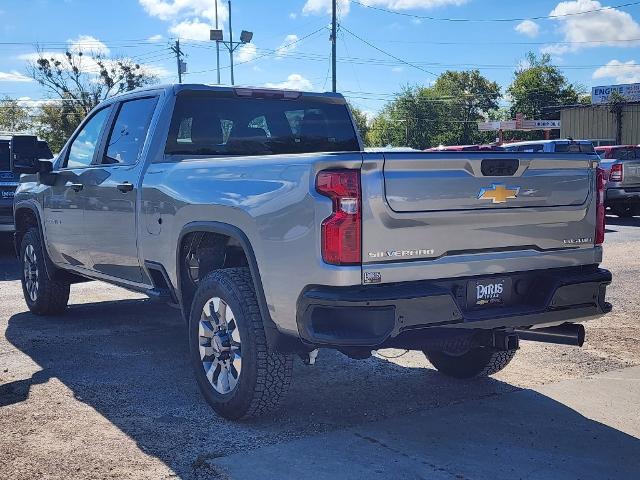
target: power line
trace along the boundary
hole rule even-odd
[[[355,34],[345,27],[341,25],[341,28],[354,37],[372,48],[408,66],[410,66],[433,76],[437,77],[438,75],[432,72],[412,63],[402,59],[376,46],[364,39]]]
[[[460,18],[438,17],[412,14],[404,12],[401,12],[362,3],[356,0],[351,0],[351,3],[355,4],[361,7],[401,16],[424,20],[454,22],[512,22],[530,20],[550,20],[581,15],[632,6],[639,5],[640,1],[627,3],[614,6],[610,6],[578,12],[563,14],[527,17],[515,18]]]
[[[284,51],[292,46],[301,42],[313,36],[326,29],[323,25],[322,27],[294,41],[289,43],[267,53],[262,54],[248,60],[236,63],[235,66],[250,63],[261,59],[268,56]],[[189,72],[192,74],[196,74],[210,72],[217,69],[207,69],[193,72]],[[219,68],[223,69],[230,68],[230,64]]]

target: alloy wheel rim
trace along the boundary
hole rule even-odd
[[[29,244],[25,249],[23,261],[24,269],[25,286],[30,299],[34,303],[37,299],[39,284],[39,272],[37,264],[37,257],[33,245]]]
[[[239,381],[242,367],[241,346],[241,340],[235,316],[230,306],[219,297],[211,297],[204,305],[199,323],[199,352],[202,365],[206,376],[211,386],[220,394],[228,394],[235,389]]]

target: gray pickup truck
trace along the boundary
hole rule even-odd
[[[604,300],[611,273],[600,268],[604,235],[603,178],[595,154],[571,153],[365,151],[342,95],[184,84],[133,91],[100,104],[85,120],[53,161],[43,160],[34,137],[12,138],[13,171],[22,173],[14,204],[16,250],[22,264],[24,297],[31,312],[42,315],[60,314],[66,307],[71,284],[91,278],[145,293],[180,308],[187,326],[191,362],[203,395],[218,413],[232,420],[257,415],[276,408],[288,389],[294,354],[313,364],[319,347],[336,349],[354,358],[368,358],[373,350],[390,347],[423,351],[431,363],[444,374],[464,378],[493,374],[508,365],[522,339],[582,346],[585,331],[580,322],[608,313],[612,306]]]

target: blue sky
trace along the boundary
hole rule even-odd
[[[339,0],[342,29],[338,38],[338,87],[360,108],[373,112],[405,84],[430,84],[438,74],[448,69],[478,68],[484,75],[506,88],[513,76],[513,71],[529,50],[550,52],[572,82],[590,86],[640,81],[640,2],[619,0],[609,3],[592,0],[559,1],[451,0],[360,0],[361,4]],[[41,101],[49,96],[40,86],[24,77],[27,62],[33,58],[36,43],[46,52],[59,53],[68,48],[103,51],[107,55],[132,57],[159,76],[164,83],[177,81],[175,59],[167,46],[179,35],[190,73],[185,76],[185,81],[197,83],[216,83],[214,44],[208,40],[208,31],[213,22],[214,0],[113,0],[109,2],[93,0],[0,0],[0,95]],[[234,36],[244,29],[254,31],[253,44],[236,53],[236,84],[290,87],[322,91],[331,89],[328,29],[330,0],[232,0]],[[485,22],[455,22],[420,18],[416,16],[478,20],[544,17],[551,14],[560,16],[525,21]],[[222,82],[229,83],[228,53],[221,53]],[[219,12],[227,31],[227,1],[220,3]],[[625,3],[637,3],[629,6],[592,11]],[[414,65],[409,65],[384,54],[380,50]]]

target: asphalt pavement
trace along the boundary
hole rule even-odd
[[[616,308],[611,315],[587,324],[587,342],[584,349],[524,342],[513,363],[493,378],[472,382],[454,381],[435,372],[420,353],[390,351],[363,361],[351,360],[336,352],[321,351],[316,366],[309,367],[296,360],[291,392],[279,414],[239,424],[220,419],[202,400],[188,365],[184,328],[177,311],[133,293],[95,281],[73,286],[69,311],[60,317],[42,318],[29,314],[24,303],[19,280],[20,271],[8,235],[0,238],[0,478],[157,479],[171,478],[218,479],[357,479],[361,478],[462,479],[591,479],[640,479],[640,347],[640,300],[637,296],[640,264],[640,219],[624,220],[609,218],[605,264],[615,274],[609,297]]]

